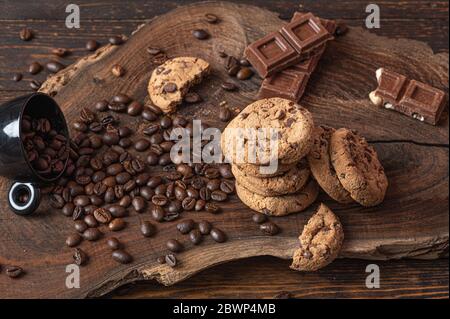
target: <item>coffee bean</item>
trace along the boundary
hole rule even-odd
[[[153,205],[150,212],[152,217],[155,221],[161,222],[164,219],[165,213],[163,208],[159,206]]]
[[[210,36],[208,32],[202,29],[196,29],[192,31],[193,36],[198,39],[200,40],[204,40],[209,38],[209,36]]]
[[[88,228],[88,229],[84,231],[82,235],[84,239],[88,240],[89,241],[95,241],[99,239],[101,237],[102,233],[96,228]],[[90,214],[89,216],[91,216]]]
[[[182,201],[188,196],[186,190],[182,188],[177,186],[175,189],[174,194],[175,192],[175,198],[181,201]]]
[[[82,206],[75,206],[75,208],[73,210],[72,218],[74,221],[77,220],[82,219],[84,215],[85,211],[84,207]]]
[[[227,200],[227,193],[224,192],[220,190],[216,190],[211,193],[211,199],[215,201],[222,202],[226,200]]]
[[[61,210],[63,214],[63,215],[68,217],[73,215],[73,212],[75,208],[75,205],[72,203],[66,203],[62,208]]]
[[[125,74],[125,70],[121,65],[117,64],[116,64],[112,67],[111,71],[114,76],[119,77],[123,76]]]
[[[195,226],[195,222],[191,219],[186,219],[177,224],[177,228],[180,233],[185,234],[189,233]]]
[[[74,227],[77,232],[82,233],[88,228],[88,225],[84,222],[86,221],[80,220],[78,220],[74,222]]]
[[[97,221],[93,215],[86,215],[83,220],[84,220],[84,221],[88,226],[92,228],[92,227],[96,227],[98,226],[98,222]]]
[[[194,245],[196,245],[200,244],[203,238],[201,233],[198,229],[194,229],[189,232],[189,237],[191,241]]]
[[[110,212],[112,216],[116,218],[121,217],[125,217],[127,214],[126,208],[121,205],[120,204],[125,197],[123,197],[119,203],[119,205],[115,204],[108,207],[108,211]],[[131,199],[127,194],[127,197],[131,204]]]
[[[172,119],[168,116],[163,116],[160,120],[160,124],[161,128],[166,129],[171,127],[172,125]]]
[[[152,47],[150,46],[146,48],[146,51],[151,55],[157,55],[161,53],[162,52],[160,48]]]
[[[254,213],[256,214],[253,214],[252,218],[253,222],[258,223],[256,224],[261,224],[267,221],[267,216],[263,214],[258,213]]]
[[[220,176],[220,172],[219,172],[218,168],[214,167],[210,167],[206,169],[205,168],[204,176],[210,179],[214,179],[219,177]]]
[[[137,140],[134,145],[135,150],[139,152],[142,152],[146,150],[150,147],[150,142],[146,139],[142,138],[142,139]]]
[[[103,136],[103,143],[105,143],[107,145],[112,146],[110,145],[115,145],[119,142],[120,138],[118,134],[119,133],[111,132],[106,132]]]
[[[120,249],[119,249],[112,251],[112,258],[116,261],[122,264],[127,264],[131,262],[132,261],[132,257],[126,252]]]
[[[76,246],[82,241],[82,237],[77,233],[74,233],[69,235],[66,240],[66,244],[68,247],[72,247]]]
[[[76,265],[81,266],[86,264],[88,260],[89,259],[87,254],[81,249],[80,248],[76,248],[73,253],[73,261],[74,261]]]
[[[152,203],[158,206],[165,206],[168,202],[168,200],[166,196],[162,195],[154,195],[152,198]]]
[[[155,121],[157,119],[157,115],[147,107],[145,107],[142,111],[141,115],[144,120],[151,121]]]
[[[145,237],[149,237],[153,236],[156,232],[156,228],[153,224],[148,221],[143,221],[141,224],[140,228],[141,234]]]
[[[209,180],[206,185],[207,189],[211,191],[211,192],[219,189],[220,187],[221,181],[218,179],[211,179],[213,180]]]
[[[97,111],[102,112],[107,111],[108,107],[108,102],[106,100],[103,100],[96,102],[94,106],[94,107]]]
[[[249,67],[242,67],[238,72],[236,75],[236,77],[240,80],[246,80],[252,77],[254,73]]]
[[[132,200],[132,202],[131,203],[135,211],[139,213],[144,211],[146,207],[146,202],[143,198],[139,196],[135,196]]]
[[[121,218],[116,218],[109,222],[108,227],[111,231],[119,231],[125,228],[126,226],[126,222]]]
[[[246,59],[245,58],[241,58],[239,61],[239,63],[241,66],[245,66],[246,67],[250,66],[250,62]]]
[[[90,200],[88,196],[84,195],[78,195],[80,196],[76,196],[73,200],[73,202],[76,206],[80,206],[84,207],[90,204]]]
[[[207,212],[215,214],[220,212],[220,207],[213,203],[206,203],[205,205],[205,209]]]
[[[128,106],[127,110],[127,114],[132,116],[136,116],[140,114],[142,114],[141,113],[143,109],[143,105],[137,101],[132,101]]]
[[[64,69],[66,67],[63,64],[57,61],[51,61],[46,64],[46,68],[49,72],[54,73],[56,73]]]
[[[144,171],[145,167],[144,163],[141,160],[137,159],[133,159],[131,162],[132,167],[135,171],[137,173],[142,173],[140,172]]]
[[[196,202],[196,199],[195,199],[191,197],[186,197],[182,202],[182,206],[183,210],[187,211],[191,211],[194,210]]]
[[[166,246],[170,251],[174,252],[178,252],[182,251],[183,247],[183,246],[178,240],[174,239],[171,239],[167,241]]]
[[[191,104],[197,103],[201,101],[202,101],[202,99],[198,93],[193,92],[189,92],[185,95],[184,100],[185,102]]]
[[[230,120],[231,116],[232,115],[230,110],[228,108],[224,107],[222,107],[219,112],[219,119],[223,122],[228,122]]]
[[[342,21],[338,21],[337,23],[337,27],[335,33],[336,36],[342,36],[348,32],[348,27],[346,23]]]
[[[108,39],[108,40],[110,44],[115,45],[120,45],[124,43],[124,38],[121,36],[113,36]]]
[[[260,230],[266,235],[272,236],[278,234],[279,232],[279,227],[275,224],[271,222],[267,222],[265,223],[260,225]]]
[[[223,180],[222,182],[221,180],[220,187],[221,191],[222,191],[227,194],[231,194],[234,193],[235,188],[235,184],[234,181],[227,180]]]
[[[109,238],[108,238],[106,242],[109,248],[114,251],[115,250],[117,250],[121,248],[121,244],[119,240],[117,238],[113,237]]]
[[[22,80],[23,76],[21,73],[14,73],[12,79],[13,81],[18,82]]]
[[[32,80],[30,83],[31,90],[32,89],[36,91],[39,90],[42,84],[42,83],[36,80]]]
[[[237,90],[237,86],[234,83],[230,82],[223,82],[221,85],[222,89],[224,89],[226,91],[233,91]]]
[[[206,202],[204,200],[200,199],[199,198],[196,202],[194,209],[196,211],[201,211],[205,208]]]
[[[165,256],[165,262],[171,267],[175,267],[177,264],[177,260],[176,256],[172,254],[169,254]]]
[[[164,219],[164,221],[169,222],[173,221],[179,218],[179,216],[180,216],[178,212],[175,212],[169,211],[165,214]],[[171,202],[170,206],[172,204]]]
[[[55,48],[51,50],[51,53],[59,57],[64,57],[68,55],[69,55],[70,51],[68,49],[62,48]]]
[[[87,41],[85,46],[86,50],[90,51],[94,51],[98,49],[99,43],[97,41],[93,40],[89,40]]]
[[[219,18],[214,14],[210,13],[206,13],[205,16],[206,23],[207,22],[213,24],[217,23],[219,20]]]
[[[102,224],[106,224],[110,222],[112,218],[111,213],[107,210],[104,208],[98,208],[93,213],[95,218],[98,222]]]
[[[225,242],[227,238],[226,237],[225,233],[220,230],[216,228],[212,228],[210,231],[210,234],[214,241],[221,243]]]
[[[57,194],[51,194],[50,197],[50,204],[53,208],[60,209],[64,207],[65,203],[65,202],[62,196]]]
[[[24,28],[22,29],[21,30],[19,34],[20,38],[20,39],[24,41],[28,41],[32,39],[34,35],[32,30],[28,28]]]
[[[223,164],[219,166],[219,172],[222,177],[223,178],[230,179],[234,177],[231,170],[231,166],[228,164]]]
[[[208,235],[210,232],[212,228],[212,224],[207,221],[200,221],[198,224],[198,228],[201,234],[204,235]]]
[[[28,72],[33,75],[34,75],[39,73],[42,69],[42,65],[38,62],[33,62],[29,65]]]

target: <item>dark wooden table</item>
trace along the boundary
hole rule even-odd
[[[377,262],[381,273],[381,286],[378,290],[365,288],[366,266],[371,262],[356,260],[339,260],[318,273],[303,274],[288,270],[288,262],[269,257],[260,257],[225,264],[203,272],[186,281],[168,288],[162,287],[156,283],[140,283],[121,288],[107,297],[115,297],[220,298],[271,298],[283,291],[290,292],[293,297],[313,298],[318,297],[356,298],[365,297],[391,298],[426,297],[448,298],[449,278],[449,259],[427,261],[409,260]],[[102,2],[76,1],[81,9],[81,29],[66,29],[65,24],[65,1],[55,0],[49,3],[21,1],[0,0],[0,20],[2,28],[0,35],[0,103],[29,91],[30,76],[26,74],[27,65],[34,60],[49,60],[51,48],[60,47],[71,49],[72,53],[65,61],[69,64],[85,54],[84,44],[89,39],[95,39],[104,44],[110,35],[123,34],[129,35],[139,24],[179,6],[195,1],[163,1],[143,0],[129,1],[111,0]],[[427,42],[435,52],[448,52],[448,1],[376,1],[381,10],[381,28],[371,31],[377,34],[397,38],[409,38]],[[298,2],[289,0],[271,1],[244,0],[239,2],[255,4],[280,13],[281,17],[289,17],[297,9],[311,11],[325,18],[341,19],[354,26],[364,26],[366,1],[341,1],[331,4],[327,1],[311,0]],[[18,36],[19,30],[26,26],[34,30],[37,36],[30,42],[22,42]],[[11,81],[13,72],[23,72],[24,80],[18,83]],[[43,73],[32,79],[45,80]]]

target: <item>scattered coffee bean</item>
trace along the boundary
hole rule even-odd
[[[102,224],[106,224],[110,222],[112,218],[112,217],[110,212],[104,208],[99,208],[94,211],[94,216],[97,221]]]
[[[89,227],[96,227],[98,226],[98,222],[97,221],[93,215],[86,215],[83,220],[84,220],[84,221],[88,226]]]
[[[54,48],[54,50],[53,48],[51,52],[54,56],[55,55],[59,57],[64,57],[68,55],[69,55],[70,51],[68,49],[62,48]]]
[[[177,90],[177,86],[176,84],[172,82],[169,82],[164,85],[163,90],[166,93],[172,93],[176,91]]]
[[[151,55],[157,55],[161,53],[162,52],[161,49],[154,47],[148,46],[150,47],[147,47],[146,51]]]
[[[167,264],[171,267],[175,267],[177,264],[177,260],[176,256],[172,254],[169,254],[165,256],[165,260]]]
[[[173,221],[179,218],[179,216],[180,216],[178,212],[174,212],[170,211],[166,213],[163,219],[164,221],[169,222]]]
[[[17,73],[13,74],[12,80],[16,82],[18,82],[22,80],[23,76],[21,73]]]
[[[23,269],[21,267],[17,266],[7,266],[5,269],[5,273],[8,277],[13,278],[17,278],[23,275],[24,273]]]
[[[348,32],[348,27],[346,23],[342,21],[338,21],[337,23],[337,27],[335,33],[336,36],[342,36]]]
[[[137,140],[134,145],[135,150],[139,152],[142,152],[146,150],[150,147],[150,142],[146,139],[142,138],[138,140]]]
[[[226,241],[226,237],[225,233],[220,230],[216,228],[212,228],[210,231],[210,234],[214,241],[219,242],[217,243],[222,243]]]
[[[252,77],[254,73],[249,67],[242,67],[238,72],[236,75],[236,77],[240,80],[246,80]]]
[[[21,30],[19,34],[20,38],[20,39],[24,41],[28,41],[32,39],[34,34],[32,30],[28,28],[24,28],[22,29]]]
[[[149,237],[153,236],[156,232],[156,228],[153,224],[148,221],[143,221],[141,224],[140,228],[141,234],[145,237]]]
[[[256,224],[261,224],[267,221],[267,219],[268,219],[266,215],[260,213],[257,213],[253,214],[252,218],[253,222],[258,223]]]
[[[107,241],[106,241],[109,248],[114,251],[115,250],[117,250],[121,248],[121,244],[119,240],[117,238],[113,237],[109,238],[108,237]]]
[[[112,258],[116,261],[122,264],[127,264],[131,262],[132,261],[132,257],[126,252],[120,249],[119,249],[112,251]]]
[[[222,89],[224,89],[226,91],[233,91],[237,90],[237,86],[234,83],[230,82],[223,82],[221,85]]]
[[[96,51],[99,46],[99,43],[97,41],[93,40],[88,40],[90,41],[87,41],[85,46],[86,50],[91,51]]]
[[[185,234],[189,233],[195,226],[195,222],[191,219],[186,219],[177,224],[177,228],[180,233]]]
[[[211,199],[218,202],[223,202],[223,201],[227,200],[227,193],[224,192],[220,190],[216,190],[211,193]]]
[[[248,60],[244,58],[241,58],[239,61],[239,63],[241,66],[248,67],[250,66],[250,64]]]
[[[36,80],[32,80],[30,83],[31,90],[32,88],[35,91],[39,90],[42,84],[42,83]]]
[[[171,239],[167,241],[166,246],[170,251],[175,252],[180,252],[183,248],[183,246],[180,242],[175,239]]]
[[[201,234],[204,235],[208,235],[210,232],[212,228],[212,224],[207,221],[200,221],[198,224],[198,228]]]
[[[124,43],[124,40],[122,36],[113,36],[108,39],[108,40],[110,44],[115,45],[120,45]]]
[[[108,102],[105,100],[100,100],[102,101],[98,101],[94,106],[94,108],[98,111],[102,112],[107,111],[108,107]]]
[[[227,194],[231,194],[234,193],[235,188],[235,184],[234,181],[228,180],[222,180],[220,184],[220,190]]]
[[[205,40],[209,38],[209,36],[210,36],[208,32],[202,29],[196,29],[192,31],[193,36],[197,39],[201,40]]]
[[[231,116],[231,112],[228,108],[224,107],[222,107],[219,112],[219,119],[223,122],[228,122],[230,120]]]
[[[206,23],[207,22],[213,24],[217,23],[218,21],[219,23],[219,18],[214,14],[210,13],[206,13],[205,16]]]
[[[60,71],[66,67],[61,63],[57,61],[51,61],[46,64],[46,68],[49,72],[54,73],[56,73]]]
[[[88,225],[82,220],[78,220],[74,222],[74,227],[77,232],[82,233],[88,228]]]
[[[165,264],[166,262],[165,256],[160,256],[157,258],[157,262],[160,264]]]
[[[87,254],[81,249],[80,248],[76,248],[74,251],[73,256],[73,261],[74,261],[76,265],[81,266],[85,264],[88,260],[89,259]]]
[[[198,102],[202,101],[202,99],[198,93],[193,92],[189,92],[185,95],[184,100],[184,101],[190,104],[198,103]]]
[[[140,115],[143,109],[143,105],[137,101],[132,101],[128,106],[127,111],[128,115],[135,116]]]
[[[189,232],[189,237],[191,241],[194,245],[196,245],[200,244],[203,238],[201,233],[198,229],[194,229]]]
[[[42,69],[42,65],[38,62],[33,62],[29,65],[28,72],[33,75],[34,75],[39,73]]]
[[[144,211],[146,207],[146,202],[143,198],[139,196],[135,196],[132,200],[132,202],[131,203],[135,211],[139,213]]]
[[[125,70],[121,65],[117,64],[116,64],[112,67],[111,71],[114,76],[119,77],[123,76],[125,74]]]
[[[279,232],[279,227],[275,224],[271,222],[267,222],[265,223],[260,225],[260,230],[266,235],[272,236],[278,234]]]
[[[108,227],[111,231],[118,231],[123,230],[126,226],[126,222],[121,218],[116,218],[109,222]]]
[[[95,241],[99,239],[101,237],[102,233],[96,228],[88,228],[88,229],[84,231],[82,235],[84,239],[88,240],[89,241]],[[91,216],[90,214],[89,216]]]
[[[68,247],[72,247],[76,246],[82,241],[82,237],[77,233],[76,233],[69,235],[66,240],[66,244]]]

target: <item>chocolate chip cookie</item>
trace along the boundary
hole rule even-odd
[[[329,147],[331,136],[336,130],[333,128],[325,126],[320,126],[315,129],[313,146],[307,157],[311,171],[314,177],[323,190],[333,199],[341,203],[349,203],[353,201],[348,191],[341,184],[331,163],[329,152]]]
[[[345,128],[341,128],[333,133],[331,137],[330,148],[330,152],[331,162],[342,185],[350,194],[353,199],[362,205],[368,207],[380,204],[384,199],[388,185],[388,181],[383,168],[373,147],[368,144],[366,140],[355,132]]]
[[[300,242],[300,248],[294,252],[293,261],[289,268],[300,271],[315,271],[324,267],[331,263],[338,255],[344,239],[344,234],[342,226],[337,216],[325,205],[321,204],[318,210],[309,220],[305,226],[299,238]]]
[[[280,196],[263,196],[255,193],[249,190],[242,185],[236,182],[236,192],[241,201],[250,208],[256,211],[267,215],[276,216],[284,216],[293,213],[299,212],[304,210],[312,204],[317,198],[319,189],[317,183],[311,179],[302,190],[297,193]]]
[[[209,74],[210,68],[209,63],[199,58],[193,57],[178,57],[169,60],[155,69],[152,74],[148,86],[148,91],[151,101],[162,110],[166,113],[170,113],[176,111],[176,106],[180,104],[191,86],[199,83],[205,75]]]
[[[255,177],[246,174],[246,172],[233,165],[232,170],[237,182],[247,189],[262,196],[277,196],[296,193],[302,189],[308,181],[310,175],[310,171],[305,159],[282,175],[274,177],[262,178]]]
[[[282,164],[289,164],[296,163],[308,153],[312,145],[314,123],[310,112],[292,101],[280,98],[271,98],[259,100],[249,105],[237,116],[230,122],[224,131],[221,138],[222,151],[227,159],[234,164],[238,164],[249,163],[259,165],[263,165],[267,164],[271,161],[276,160]],[[260,150],[256,156],[256,149]],[[244,146],[240,148],[235,146]]]
[[[270,171],[270,173],[269,174],[267,170],[263,169],[269,166],[263,166],[251,164],[249,164],[243,163],[245,164],[234,165],[232,166],[237,166],[238,170],[245,171],[246,175],[256,177],[263,178],[274,177],[282,175],[297,165],[295,164],[282,164],[278,163],[277,168],[275,172]]]

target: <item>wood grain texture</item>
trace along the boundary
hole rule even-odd
[[[394,259],[403,257],[435,258],[448,252],[448,117],[436,128],[372,107],[367,99],[367,93],[377,85],[372,73],[380,65],[394,65],[399,70],[443,88],[448,88],[448,54],[433,55],[429,47],[419,42],[380,38],[355,27],[347,36],[338,40],[330,46],[318,71],[313,77],[303,102],[313,113],[319,123],[356,128],[375,143],[391,183],[386,201],[378,208],[364,209],[355,205],[346,207],[330,202],[325,196],[321,197],[341,218],[345,226],[347,238],[341,257],[380,259]],[[3,235],[0,244],[0,264],[19,263],[30,272],[12,287],[5,276],[0,277],[0,288],[7,297],[15,296],[28,297],[72,297],[99,296],[122,284],[140,279],[155,279],[165,284],[170,284],[186,278],[200,270],[229,260],[261,255],[270,255],[289,259],[297,245],[297,236],[312,211],[275,220],[284,230],[277,238],[262,237],[250,219],[251,213],[235,198],[224,206],[224,214],[211,217],[201,213],[194,215],[195,219],[208,218],[229,234],[230,240],[219,247],[210,240],[181,254],[182,264],[175,270],[156,264],[155,259],[163,252],[164,238],[177,236],[172,224],[159,225],[160,238],[149,241],[141,238],[137,230],[140,218],[150,218],[146,215],[129,217],[130,230],[119,235],[137,261],[131,267],[111,265],[109,253],[102,243],[83,243],[82,247],[95,257],[82,271],[82,289],[71,292],[64,288],[65,265],[70,262],[70,251],[62,247],[65,237],[71,230],[71,222],[43,204],[40,214],[26,220],[11,214],[1,214],[0,230]],[[124,46],[112,48],[108,46],[54,77],[44,88],[49,92],[54,91],[69,120],[75,118],[80,107],[122,91],[130,93],[133,97],[143,100],[146,95],[145,88],[151,69],[145,54],[146,41],[164,47],[170,55],[192,54],[209,59],[215,69],[210,80],[197,89],[207,100],[207,104],[184,108],[180,111],[219,125],[214,118],[214,105],[225,99],[232,106],[242,108],[252,100],[260,82],[257,77],[241,84],[239,93],[225,95],[218,87],[220,82],[225,76],[215,50],[222,45],[229,53],[240,56],[246,43],[281,25],[277,15],[255,8],[250,9],[244,6],[203,4],[193,7],[181,8],[141,29]],[[199,21],[205,10],[218,13],[225,20],[213,31],[213,38],[193,48],[180,39],[190,39],[190,30],[200,25]],[[129,72],[123,79],[113,81],[109,71],[115,61],[121,61]],[[31,283],[36,287],[43,283],[51,289],[38,291],[23,289]],[[170,27],[178,37],[166,37],[165,32]],[[417,65],[418,61],[426,63],[420,68],[411,70],[410,65]],[[8,184],[2,179],[1,192],[5,191]],[[3,212],[7,204],[2,198],[0,206]],[[49,231],[52,235],[51,242],[46,241]],[[93,77],[104,79],[94,83]],[[355,42],[359,44],[357,50],[353,50]],[[330,108],[336,111],[330,117]],[[37,238],[31,234],[44,234]]]
[[[441,259],[431,262],[409,260],[382,262],[377,260],[376,264],[380,267],[380,289],[367,289],[365,285],[366,274],[365,269],[372,262],[359,260],[339,260],[319,271],[314,273],[303,273],[293,272],[288,269],[289,262],[271,257],[257,257],[228,263],[206,270],[187,280],[170,287],[162,287],[155,282],[140,281],[126,285],[105,296],[109,298],[180,298],[184,299],[197,298],[274,298],[282,292],[288,292],[292,298],[448,298],[448,260]]]

